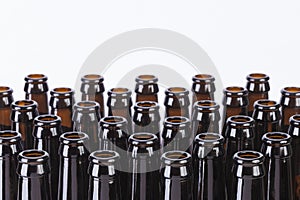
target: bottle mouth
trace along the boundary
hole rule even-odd
[[[251,82],[267,82],[269,80],[269,76],[263,73],[252,73],[247,76],[247,80]]]
[[[53,96],[73,96],[74,94],[74,90],[70,88],[66,87],[60,87],[58,88],[54,88],[54,89],[50,91],[50,94]]]
[[[232,116],[228,118],[227,123],[229,126],[234,127],[253,127],[254,125],[254,119],[252,117],[241,115],[234,115],[236,116]]]
[[[264,157],[262,153],[255,151],[247,150],[243,150],[245,151],[240,151],[235,153],[233,157],[234,161],[239,164],[243,164],[247,165],[248,164],[253,165],[262,164],[264,160]]]
[[[139,112],[146,111],[157,111],[159,110],[159,106],[157,102],[151,101],[139,101],[141,102],[136,102],[134,106],[134,109],[137,111],[141,111]]]
[[[30,150],[25,150],[19,153],[18,157],[19,163],[33,165],[37,165],[41,164],[46,163],[49,158],[49,154],[46,151],[42,150],[32,149],[28,149]]]
[[[109,116],[102,118],[100,121],[100,126],[105,127],[107,128],[112,126],[115,127],[121,127],[127,125],[128,122],[127,122],[126,118],[119,116]]]
[[[187,117],[181,116],[169,116],[171,117],[166,117],[164,121],[165,126],[166,125],[169,125],[174,126],[172,125],[179,126],[189,126],[190,122],[190,121]]]
[[[11,105],[12,110],[33,110],[37,108],[37,103],[33,100],[20,100],[13,102]]]
[[[300,96],[300,87],[286,87],[282,89],[281,92],[283,96]]]
[[[201,146],[218,146],[224,143],[224,138],[221,134],[215,133],[202,133],[200,134],[199,134],[195,137],[194,142],[199,144]]]
[[[156,76],[152,75],[151,75],[143,74],[145,75],[140,75],[134,80],[138,83],[146,84],[152,83],[156,83],[158,82],[158,78]]]
[[[93,152],[92,152],[89,157],[90,162],[91,162],[95,164],[113,164],[118,160],[120,159],[119,153],[115,152],[116,151],[104,150],[98,150]]]
[[[126,97],[126,96],[130,97],[132,93],[130,89],[126,88],[123,88],[119,87],[120,88],[113,88],[108,91],[108,95],[111,96],[122,96]]]
[[[37,116],[34,120],[34,125],[37,126],[56,126],[61,124],[61,118],[59,116],[50,114],[44,114],[46,115],[41,115]]]
[[[255,101],[254,105],[254,109],[267,111],[271,111],[278,110],[280,108],[280,104],[275,101],[266,99],[263,99]]]
[[[245,88],[237,86],[229,86],[231,87],[226,87],[223,92],[225,92],[223,93],[227,96],[241,96],[248,95],[248,91]]]
[[[82,132],[67,132],[63,134],[60,137],[60,142],[62,142],[64,144],[82,144],[88,140],[89,138],[87,134]]]
[[[5,131],[0,131],[0,144],[7,143],[16,143],[20,141],[21,141],[21,137],[22,137],[20,133],[12,130],[3,130]]]
[[[219,110],[220,106],[215,101],[209,100],[199,100],[201,101],[196,101],[194,104],[194,109],[196,109],[200,111],[215,111]]]
[[[48,77],[46,75],[42,74],[30,74],[26,76],[24,80],[29,83],[32,82],[44,82],[48,80]]]
[[[0,95],[9,95],[13,93],[13,91],[10,87],[4,86],[0,86]]]
[[[99,110],[100,106],[99,103],[98,103],[94,101],[83,101],[75,103],[74,108],[75,111],[81,111],[94,112],[98,110]]]
[[[212,75],[208,74],[198,74],[194,76],[193,75],[192,81],[202,83],[211,83],[215,81],[215,79]]]
[[[88,74],[84,75],[81,79],[82,82],[87,83],[99,83],[104,81],[104,77],[100,75],[96,74]]]
[[[130,142],[128,143],[134,145],[132,146],[147,147],[154,146],[158,145],[158,140],[157,136],[151,133],[141,132],[143,133],[135,133],[131,135],[130,136],[128,141]]]
[[[296,115],[291,116],[289,122],[290,120],[290,125],[296,127],[300,127],[300,114],[296,114]]]
[[[186,88],[180,87],[171,87],[167,89],[166,88],[165,94],[168,96],[188,96],[189,92]]]
[[[265,133],[262,137],[262,140],[265,144],[270,145],[277,145],[282,146],[289,145],[291,140],[291,136],[289,134],[282,132],[267,132],[269,133]]]
[[[191,162],[191,155],[189,153],[182,151],[167,151],[169,152],[165,152],[161,157],[162,162],[163,162],[167,165],[171,165],[176,167],[176,166],[180,167],[181,165],[185,165]]]

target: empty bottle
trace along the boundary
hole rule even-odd
[[[12,93],[13,93],[13,90],[9,87],[4,86],[0,86],[0,131],[3,130],[11,130],[11,122],[10,118],[11,112],[11,107],[10,107],[13,101],[14,101]]]
[[[166,94],[164,102],[165,108],[166,117],[173,116],[183,116],[189,118],[189,107],[190,103],[189,96],[189,92],[187,89],[180,87],[173,87],[166,89],[165,94],[165,96]]]
[[[192,77],[193,82],[192,88],[193,94],[193,105],[196,101],[207,100],[214,100],[214,93],[216,89],[214,83],[215,79],[212,75],[208,74],[198,74]]]
[[[158,82],[158,78],[153,75],[140,75],[135,79],[136,83],[135,89],[136,97],[136,102],[143,101],[153,101],[158,102],[158,96],[159,88],[157,82]]]

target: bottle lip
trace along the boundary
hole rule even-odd
[[[269,78],[270,80],[269,76],[263,73],[252,73],[248,75],[247,75],[246,79],[250,82],[268,82]]]
[[[290,86],[292,87],[286,87],[281,90],[282,95],[285,96],[298,96],[296,97],[300,96],[300,87],[296,87]]]
[[[16,143],[20,141],[21,141],[21,133],[17,132],[18,131],[8,130],[3,130],[5,131],[0,131],[0,144],[7,143]]]
[[[177,126],[182,127],[186,127],[190,125],[190,121],[187,117],[181,116],[169,116],[171,117],[166,117],[164,120],[164,126],[170,127]]]
[[[253,127],[254,125],[254,119],[251,117],[244,115],[236,115],[229,117],[227,120],[227,125],[231,127]]]
[[[158,141],[158,140],[157,136],[151,133],[143,132],[139,132],[141,133],[135,133],[131,135],[130,135],[128,140],[129,144],[131,144],[135,146],[151,146],[155,145]]]
[[[7,95],[11,95],[13,92],[12,88],[11,88],[7,86],[0,86],[0,95],[4,95],[2,96]]]
[[[101,164],[113,164],[118,160],[120,159],[120,155],[116,151],[108,150],[98,150],[93,152],[92,152],[89,157],[89,159],[91,163],[100,165]]]
[[[224,143],[224,138],[221,134],[215,133],[202,133],[195,136],[194,142],[198,143],[201,146],[216,146],[220,145]]]
[[[14,101],[11,105],[12,110],[19,111],[19,110],[22,111],[26,111],[33,110],[37,108],[37,102],[33,100],[17,100],[19,101]]]
[[[27,75],[24,79],[25,81],[29,83],[34,83],[32,82],[37,83],[45,82],[49,79],[48,78],[46,75],[42,74],[31,74]]]
[[[38,165],[43,164],[47,162],[49,158],[49,154],[45,151],[44,150],[32,149],[27,149],[29,150],[25,150],[19,153],[18,158],[19,163],[21,164]]]
[[[223,91],[223,93],[227,96],[243,96],[248,95],[248,90],[243,87],[237,86],[229,86],[231,87],[226,87]]]
[[[112,126],[117,127],[121,127],[127,125],[127,119],[121,116],[105,116],[107,117],[103,117],[100,121],[100,126],[107,128]]]
[[[191,154],[188,153],[183,151],[176,150],[174,151],[170,151],[166,152],[161,156],[161,160],[164,164],[168,165],[172,165],[176,167],[180,167],[180,165],[185,165],[191,162],[191,158],[192,158]]]
[[[98,103],[94,101],[81,101],[76,103],[75,103],[73,107],[74,109],[74,111],[78,111],[81,112],[79,111],[88,112],[93,112],[98,111],[100,107],[99,103]]]
[[[265,99],[261,99],[254,102],[254,109],[266,111],[271,111],[278,110],[281,106],[280,104],[273,100]]]
[[[158,111],[159,109],[159,104],[157,102],[153,101],[139,101],[141,102],[136,102],[134,106],[134,110],[141,112],[146,111]]]
[[[115,88],[111,88],[108,92],[108,96],[117,97],[115,96],[131,97],[132,92],[131,91],[130,89],[121,87],[117,87]]]
[[[262,136],[262,140],[265,144],[270,145],[277,145],[275,144],[282,146],[289,145],[291,140],[291,136],[289,134],[282,132],[270,132],[266,133]]]
[[[165,94],[168,96],[187,96],[189,95],[189,91],[185,88],[181,87],[169,87],[171,88],[167,88],[165,91]]]
[[[220,106],[218,103],[212,100],[199,100],[201,101],[196,101],[194,104],[194,109],[196,109],[200,111],[215,111],[219,110]]]
[[[300,127],[300,114],[296,114],[296,115],[291,116],[289,120],[291,126],[298,127]]]
[[[81,79],[82,82],[85,83],[102,83],[104,81],[104,77],[98,74],[85,74],[87,75],[83,75]]]
[[[212,75],[208,74],[197,74],[192,77],[192,81],[198,83],[205,83],[205,84],[209,83],[213,83],[215,80],[215,79]]]
[[[156,76],[147,74],[142,74],[144,75],[140,75],[136,77],[135,81],[138,83],[143,84],[156,83],[158,82],[158,78]]]
[[[77,132],[73,131],[74,132],[67,132],[63,133],[60,137],[60,142],[64,144],[82,144],[86,142],[89,138],[89,136],[85,133],[81,132]]]
[[[37,126],[41,127],[46,126],[57,126],[61,124],[61,118],[59,116],[51,114],[43,114],[45,115],[40,115],[35,118],[34,121],[34,125]]]
[[[74,91],[73,89],[66,87],[58,87],[56,88],[55,88],[50,91],[50,95],[56,97],[66,97],[73,96],[75,92]]]
[[[261,152],[249,150],[242,150],[244,151],[239,151],[234,154],[233,159],[236,163],[241,164],[248,164],[255,165],[262,164],[264,161],[264,156]]]

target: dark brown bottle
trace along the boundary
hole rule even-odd
[[[76,103],[73,108],[73,117],[72,121],[74,122],[73,128],[74,126],[74,131],[82,132],[86,133],[89,137],[89,141],[90,149],[91,152],[99,149],[99,134],[100,128],[99,124],[100,118],[99,107],[100,107],[98,103],[94,101],[82,101]]]
[[[12,130],[19,132],[22,136],[22,144],[24,148],[25,149],[29,149],[33,148],[33,138],[32,134],[33,130],[33,121],[35,117],[39,115],[37,108],[37,104],[35,101],[31,100],[19,100],[21,101],[16,101],[11,104],[11,110],[12,108],[11,116],[12,126]]]
[[[223,113],[223,124],[222,135],[224,136],[226,128],[226,123],[227,119],[231,116],[238,115],[247,115],[248,113],[248,107],[249,103],[248,96],[248,92],[245,88],[241,87],[234,86],[232,87],[228,87],[222,92],[224,92],[223,105],[224,106]]]
[[[166,94],[164,102],[165,108],[165,113],[166,117],[173,116],[183,116],[189,118],[189,107],[190,103],[189,96],[189,92],[187,89],[180,87],[173,87],[166,89],[165,94],[165,96]]]
[[[129,186],[127,195],[128,195],[126,199],[135,200],[150,200],[159,199],[159,143],[158,139],[155,134],[147,133],[135,133],[129,137],[129,146],[128,150],[129,166],[129,175],[128,186]]]
[[[286,87],[281,90],[281,93],[282,95],[280,100],[281,108],[282,119],[281,122],[281,129],[283,132],[287,132],[290,124],[289,121],[290,117],[296,114],[300,114],[300,87]]]
[[[232,170],[232,176],[233,176],[231,184],[231,191],[228,192],[228,200],[266,200],[265,187],[265,182],[264,180],[266,176],[266,172],[264,164],[264,156],[260,152],[254,151],[246,150],[244,151],[240,151],[234,154],[233,161],[234,159],[234,164]]]
[[[135,79],[136,83],[135,89],[136,97],[136,102],[143,101],[153,101],[158,102],[158,97],[157,93],[159,92],[159,88],[157,82],[158,82],[158,78],[153,75],[140,75]]]
[[[160,199],[165,200],[178,200],[183,199],[188,200],[192,200],[192,161],[191,156],[189,153],[181,151],[168,151],[162,155],[161,160],[160,174],[161,180],[161,192]]]
[[[20,200],[51,200],[51,193],[49,175],[50,170],[48,163],[49,156],[46,151],[33,149],[29,149],[21,152],[18,157],[18,164],[17,168],[18,180],[18,188],[17,199]]]
[[[270,132],[263,135],[262,140],[263,142],[261,150],[265,157],[265,165],[267,173],[265,177],[266,185],[266,191],[267,199],[274,200],[280,200],[284,199],[293,200],[293,191],[291,171],[291,159],[292,151],[290,143],[291,141],[291,136],[286,133],[280,132]]]
[[[103,116],[104,118],[105,112],[105,107],[103,94],[105,90],[104,84],[103,83],[104,79],[103,76],[96,74],[87,74],[82,77],[81,80],[82,81],[80,91],[81,89],[82,96],[81,100],[84,101],[96,101],[100,106],[99,111],[102,119]]]
[[[120,185],[119,167],[120,167],[119,159],[120,157],[118,153],[114,151],[98,150],[99,151],[92,152],[89,157],[89,165],[88,169],[89,177],[89,185],[88,200],[121,200],[121,195],[125,195],[125,193],[121,194]]]
[[[210,100],[201,100],[194,103],[194,109],[192,117],[192,132],[194,136],[194,138],[197,134],[209,132],[219,133],[219,127],[220,115],[219,110],[220,106],[214,101]]]
[[[13,90],[9,87],[4,86],[0,86],[0,131],[3,130],[11,130],[11,122],[10,118],[11,112],[11,107],[10,107],[13,101],[14,101],[12,93],[13,93]]]
[[[55,115],[45,114],[47,115],[41,115],[36,117],[34,120],[33,136],[34,140],[34,149],[44,150],[44,151],[48,152],[50,159],[50,168],[51,174],[50,172],[51,188],[52,194],[57,194],[58,184],[59,159],[58,154],[59,142],[59,138],[62,133],[61,126],[61,118]],[[57,199],[57,195],[53,195],[51,199]]]
[[[249,92],[248,96],[249,100],[248,112],[248,116],[252,116],[253,114],[254,108],[254,104],[256,100],[264,99],[268,99],[269,97],[268,93],[270,90],[269,80],[269,76],[265,74],[261,73],[254,73],[250,74],[246,77],[247,81],[246,88]]]
[[[29,75],[25,77],[25,84],[24,88],[25,94],[25,99],[32,100],[36,101],[38,105],[38,110],[41,115],[44,114],[48,114],[49,112],[48,99],[48,95],[47,93],[49,89],[48,86],[48,82],[47,84],[48,77],[43,74],[29,74]]]
[[[196,136],[194,141],[193,158],[193,168],[194,178],[193,195],[194,195],[193,199],[219,200],[227,200],[225,181],[225,169],[223,160],[224,156],[224,139],[222,135],[215,133],[201,133]]]
[[[61,88],[56,88],[50,91],[50,96],[51,94],[50,101],[50,113],[58,116],[61,117],[62,123],[62,131],[65,132],[73,131],[73,124],[72,120],[73,110],[73,106],[75,102],[74,95],[74,90],[70,88],[69,88],[59,87]]]
[[[59,173],[58,196],[57,200],[64,200],[68,199],[77,200],[83,200],[88,198],[88,175],[87,171],[88,167],[88,159],[89,153],[88,148],[88,135],[84,133],[80,132],[67,132],[60,136],[60,146],[58,150],[60,159]]]
[[[192,88],[193,94],[193,105],[196,101],[207,100],[214,100],[214,93],[216,89],[214,83],[215,79],[212,75],[208,74],[198,74],[192,77],[193,82]]]
[[[253,118],[255,121],[255,126],[254,145],[254,149],[258,151],[259,151],[262,143],[261,139],[264,134],[268,132],[273,132],[280,131],[280,122],[281,116],[279,108],[280,108],[280,103],[279,105],[276,101],[268,100],[259,100],[254,103],[254,107]]]
[[[16,199],[17,195],[17,188],[18,178],[16,173],[17,163],[18,163],[17,156],[22,150],[21,139],[21,134],[17,132],[9,130],[4,130],[6,131],[0,131],[0,171],[1,169],[0,178],[0,199],[5,200],[7,200]]]

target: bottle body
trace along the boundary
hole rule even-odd
[[[136,97],[136,102],[143,101],[151,101],[158,102],[158,97],[157,93],[159,92],[159,88],[157,82],[158,82],[158,78],[153,75],[140,75],[135,79],[136,83],[135,89]]]
[[[189,96],[189,92],[187,89],[180,87],[173,87],[166,89],[165,94],[165,96],[166,94],[164,102],[165,108],[166,117],[173,116],[183,116],[189,118],[189,107],[190,103]]]
[[[11,122],[10,118],[11,112],[11,107],[10,107],[13,101],[14,101],[12,93],[13,93],[13,90],[9,87],[4,86],[0,86],[0,131],[7,130],[11,130]]]

